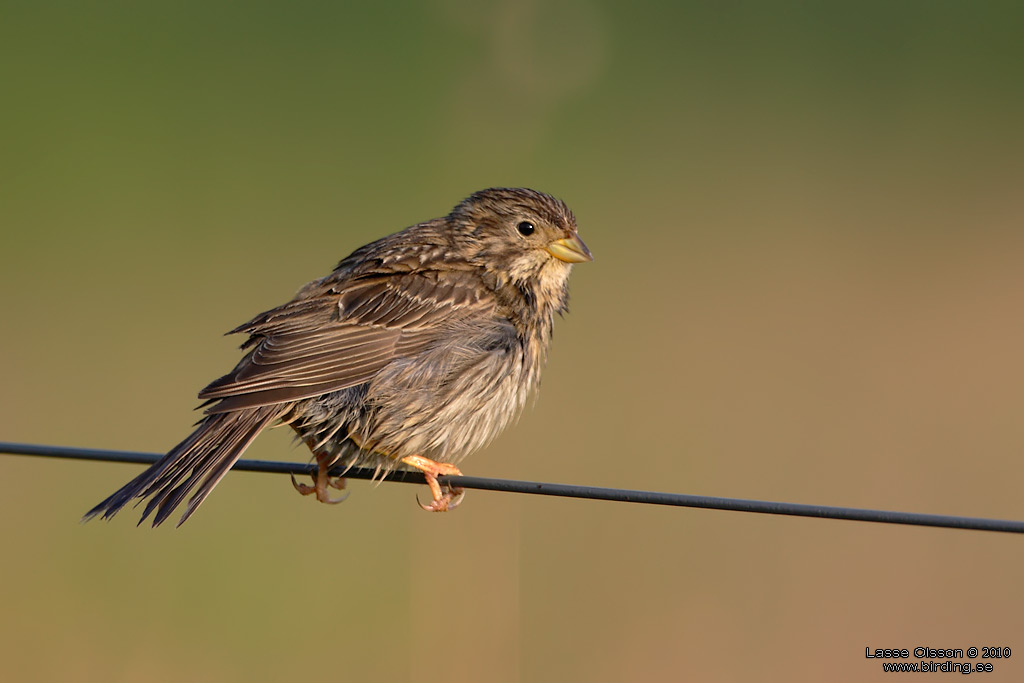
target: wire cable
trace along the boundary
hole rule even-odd
[[[586,499],[735,511],[754,513],[960,529],[1024,534],[1024,521],[1005,520],[778,502],[670,493],[464,476],[440,476],[439,482],[462,488]],[[0,442],[0,454],[23,455],[93,461],[151,464],[160,458],[161,454]],[[295,475],[312,474],[317,470],[314,464],[243,459],[234,464],[232,470]],[[341,465],[331,469],[331,475],[357,479],[381,479],[388,481],[423,484],[425,480],[421,472],[397,470],[382,477],[372,468],[353,468],[346,471]]]

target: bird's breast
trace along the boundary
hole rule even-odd
[[[442,462],[454,462],[484,446],[517,418],[537,383],[539,373],[538,354],[531,340],[522,341],[509,326],[487,340],[462,340],[438,347],[416,357],[396,362],[381,372],[370,385],[367,397],[368,412],[361,439],[393,457],[420,455]]]

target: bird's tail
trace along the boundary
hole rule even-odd
[[[259,433],[282,414],[284,408],[278,404],[209,415],[204,418],[190,435],[142,473],[85,514],[82,521],[87,521],[99,515],[108,520],[132,500],[152,497],[145,507],[139,525],[155,511],[152,526],[158,526],[177,508],[191,491],[195,489],[178,523],[179,527],[190,517]]]

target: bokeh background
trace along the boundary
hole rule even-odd
[[[277,303],[368,240],[443,213],[469,192],[491,185],[527,185],[561,196],[573,207],[596,261],[574,270],[572,315],[559,322],[539,401],[514,428],[464,464],[468,474],[815,503],[1022,519],[1024,469],[1024,10],[1016,2],[648,3],[435,0],[421,3],[3,3],[0,7],[0,302],[0,440],[146,451],[165,451],[190,429],[197,390],[235,364],[237,341],[220,333]],[[376,681],[887,680],[863,648],[1010,646],[1020,656],[994,663],[1000,681],[1024,676],[1023,545],[1013,536],[470,492],[454,515],[422,514],[409,485],[353,483],[348,503],[331,508],[297,497],[284,477],[231,474],[192,521],[183,528],[137,529],[133,514],[82,526],[78,517],[140,468],[0,456],[0,666],[9,681],[270,681],[316,678]],[[260,437],[248,457],[306,460],[282,429]]]

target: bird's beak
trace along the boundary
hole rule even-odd
[[[547,245],[546,250],[553,256],[558,259],[568,263],[575,263],[593,261],[593,256],[578,234],[574,233],[569,237],[556,240]]]

